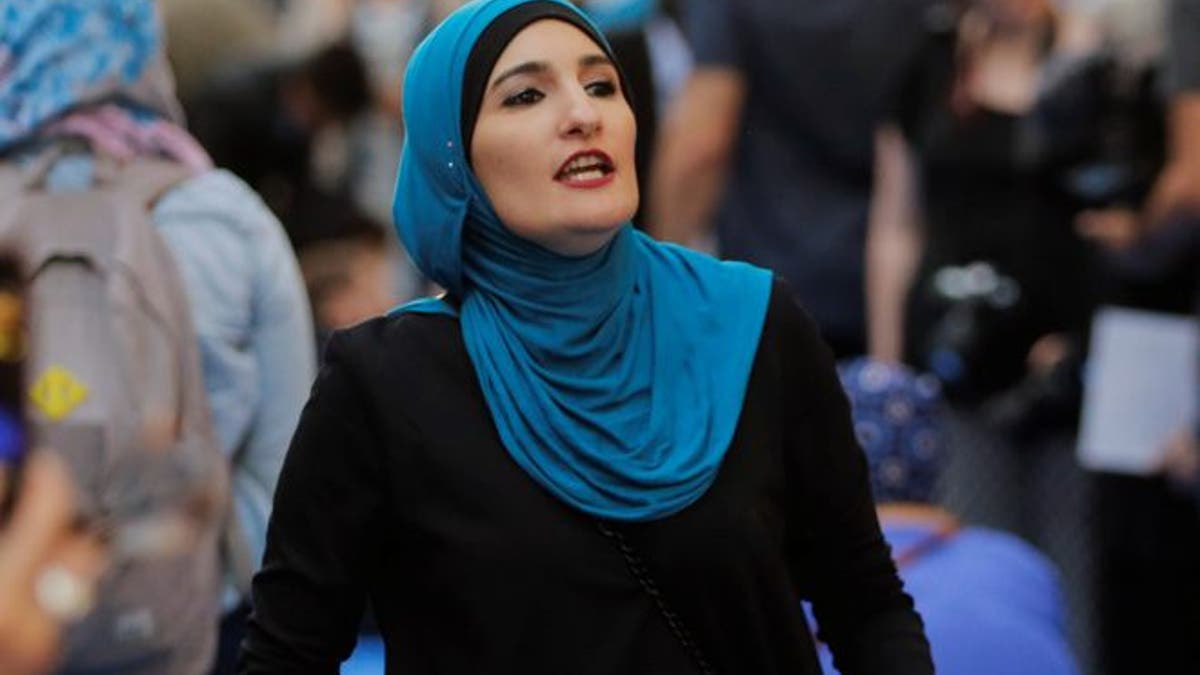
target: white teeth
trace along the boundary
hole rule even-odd
[[[600,167],[586,170],[572,173],[565,178],[569,182],[580,182],[593,180],[597,180],[604,177],[605,173]]]
[[[603,170],[605,163],[601,158],[591,155],[586,155],[574,159],[563,168],[563,172],[576,172],[586,170]]]

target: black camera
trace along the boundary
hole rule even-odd
[[[963,401],[978,401],[1006,385],[1011,376],[1014,356],[1023,361],[1023,354],[1015,355],[1013,341],[1019,341],[1025,305],[1021,286],[1015,279],[1002,273],[990,262],[977,261],[959,266],[948,266],[938,269],[930,279],[926,292],[933,305],[941,309],[919,352],[921,366],[940,378],[948,399]]]

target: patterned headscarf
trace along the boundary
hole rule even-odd
[[[856,435],[867,457],[874,496],[877,503],[898,502],[932,503],[943,456],[941,413],[942,402],[939,384],[933,376],[919,376],[905,367],[862,358],[845,362],[838,367],[841,380],[851,403]]]
[[[152,0],[0,0],[0,152],[30,138],[46,135],[78,135],[122,159],[145,154],[169,155],[195,168],[204,168],[208,161],[202,149],[178,126],[183,118],[162,46],[161,23]]]

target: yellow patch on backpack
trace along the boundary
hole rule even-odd
[[[52,422],[57,422],[66,418],[86,400],[89,392],[88,387],[65,368],[55,365],[50,367],[36,379],[31,390],[31,399],[38,409]]]

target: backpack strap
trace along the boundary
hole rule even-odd
[[[42,187],[50,171],[59,158],[64,154],[64,147],[60,144],[55,143],[48,146],[27,162],[18,162],[11,160],[0,161],[0,202],[6,203],[18,194]]]
[[[9,161],[0,161],[0,222],[6,221],[5,215],[15,206],[16,197],[27,190],[21,169],[15,166]]]
[[[195,171],[179,163],[164,159],[140,158],[132,161],[122,162],[108,155],[96,154],[93,183],[100,187],[117,190],[135,203],[149,210],[170,189],[195,175]],[[27,162],[0,161],[0,200],[7,200],[22,192],[41,189],[54,165],[67,153],[68,147],[65,143],[52,143]]]
[[[194,170],[179,163],[163,159],[142,158],[134,161],[122,163],[108,156],[98,155],[96,159],[95,182],[98,186],[119,192],[124,198],[149,210],[171,189],[195,175]]]

